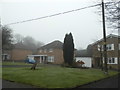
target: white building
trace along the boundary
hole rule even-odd
[[[85,64],[82,66],[86,67],[90,67],[91,69],[92,65],[92,58],[90,57],[76,57],[76,62],[79,61],[79,60],[84,62]]]

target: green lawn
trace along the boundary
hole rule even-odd
[[[98,69],[80,69],[72,68],[56,67],[57,66],[52,67],[48,66],[49,67],[45,66],[47,67],[39,67],[35,70],[30,70],[30,68],[29,67],[17,68],[3,68],[2,78],[8,80],[14,81],[27,84],[33,85],[37,87],[44,88],[69,88],[74,87],[91,82],[97,80],[104,78],[109,77],[118,73],[114,71],[109,71],[109,75],[104,75],[102,71]]]

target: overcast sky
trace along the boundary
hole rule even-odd
[[[63,42],[66,33],[72,32],[74,40],[75,48],[80,49],[80,48],[84,49],[87,48],[87,45],[92,43],[96,40],[101,39],[103,34],[102,29],[102,24],[100,21],[102,17],[95,13],[96,10],[97,12],[97,7],[93,7],[91,8],[69,13],[62,15],[42,19],[28,22],[11,25],[8,26],[11,28],[12,28],[14,34],[18,33],[24,36],[31,36],[35,39],[40,41],[46,44],[51,42],[55,40],[59,40]],[[2,23],[2,25],[25,20],[37,18],[49,15],[67,11],[84,7],[97,4],[96,2],[99,0],[18,0],[3,0],[1,1],[0,2],[0,7],[2,7],[0,15],[1,15]],[[107,31],[107,35],[111,33]]]

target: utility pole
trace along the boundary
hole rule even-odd
[[[100,66],[102,67],[100,67],[103,72],[103,62],[102,58],[103,60],[102,55],[102,45],[100,45],[100,59],[101,65]]]
[[[120,19],[119,17],[118,19],[118,70],[120,70],[120,45],[119,47],[120,41]],[[118,10],[118,18],[119,16],[120,14],[120,10]],[[120,7],[120,3],[118,3],[118,7]]]
[[[2,61],[2,28],[1,21],[1,17],[0,19],[0,61]]]
[[[106,36],[105,23],[105,15],[104,11],[105,13],[104,8],[104,0],[102,0],[102,13],[103,25],[103,33],[104,43],[103,47],[104,45],[104,52],[103,50],[104,54],[103,52],[104,60],[104,66],[105,74],[108,74],[107,61],[107,54],[106,41]]]

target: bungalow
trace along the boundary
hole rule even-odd
[[[63,49],[63,43],[57,40],[55,41],[54,41],[39,48],[38,49],[36,55],[28,55],[28,58],[35,58],[33,59],[37,58],[37,60],[41,63],[47,63],[58,64],[62,64],[64,61],[63,56],[63,52],[62,47]]]
[[[107,60],[108,68],[117,69],[119,69],[120,65],[119,66],[120,60],[119,61],[120,55],[120,37],[117,35],[116,35],[111,34],[106,37],[107,43],[106,41],[107,49]],[[92,62],[94,67],[100,67],[102,62],[102,60],[104,64],[104,59],[103,55],[104,57],[103,53],[104,55],[103,50],[104,50],[103,47],[104,41],[105,40],[101,39],[96,42],[92,44],[91,43],[92,49],[92,55],[93,53],[92,58],[93,59]]]
[[[11,61],[19,61],[23,60],[21,61],[25,60],[27,55],[32,54],[32,51],[26,48],[22,43],[17,43],[19,44],[15,44],[13,49],[11,50],[5,50],[3,54],[2,55],[2,60],[4,61],[8,60],[7,61],[13,60]]]

